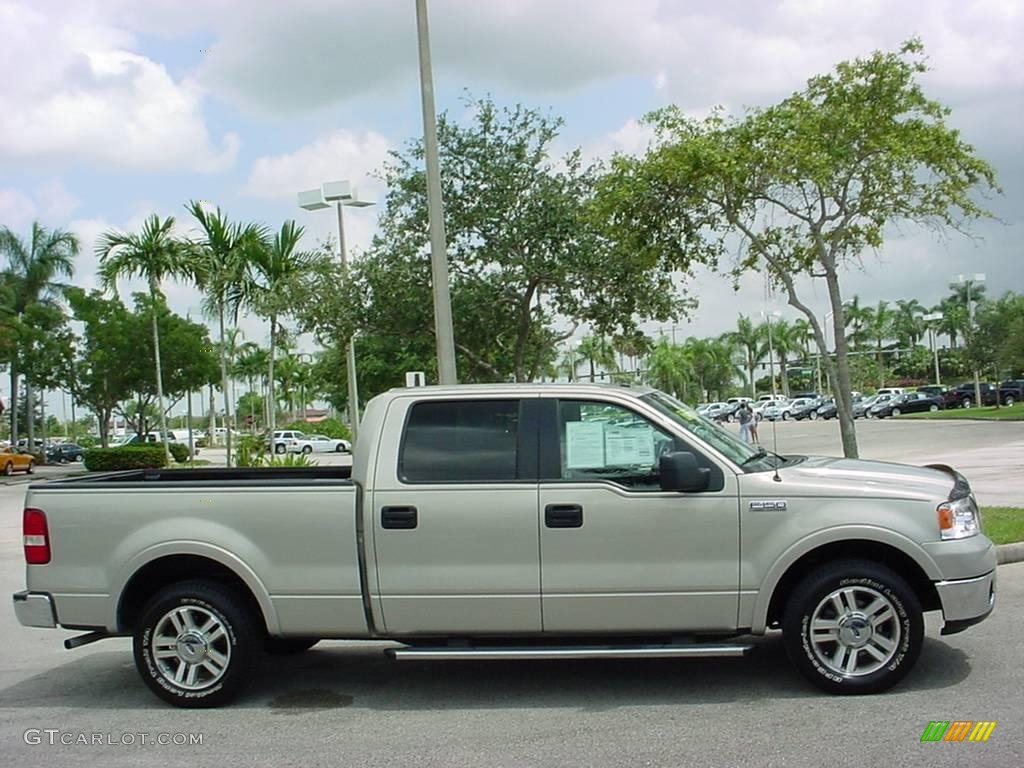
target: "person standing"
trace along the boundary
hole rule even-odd
[[[754,411],[752,414],[752,419],[750,423],[750,433],[753,445],[760,445],[758,434],[758,425],[762,418],[761,413]]]
[[[739,423],[740,435],[744,442],[752,443],[752,432],[753,414],[748,404],[744,401],[741,405],[737,413]]]

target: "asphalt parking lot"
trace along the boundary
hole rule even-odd
[[[150,766],[187,765],[252,766],[673,766],[991,766],[996,768],[1024,766],[1024,668],[1019,659],[1024,631],[1024,563],[999,567],[997,609],[989,620],[961,634],[941,638],[936,621],[930,620],[923,657],[907,681],[885,695],[851,698],[828,697],[810,688],[790,669],[778,635],[755,640],[756,650],[745,659],[668,661],[565,662],[391,662],[382,655],[383,644],[324,643],[297,658],[266,660],[252,686],[235,705],[221,710],[182,711],[163,705],[136,676],[127,639],[110,640],[68,652],[61,645],[70,632],[22,629],[9,608],[0,611],[0,763],[15,766]],[[859,422],[863,456],[923,463],[942,460],[964,469],[984,503],[1024,503],[1020,467],[1024,465],[1024,424]],[[0,485],[0,590],[10,593],[24,587],[20,518],[25,485]],[[780,423],[777,433],[781,452],[838,453],[837,423]],[[51,745],[31,728],[121,740],[127,734],[202,734],[202,745],[85,744]],[[987,743],[921,743],[920,736],[931,720],[995,720],[998,724]],[[761,425],[761,442],[771,447],[771,424]]]

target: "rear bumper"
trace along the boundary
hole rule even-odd
[[[53,599],[49,593],[22,591],[13,594],[14,611],[20,624],[27,627],[56,628],[57,624],[56,614]]]
[[[941,602],[944,620],[943,635],[954,634],[982,621],[990,615],[994,607],[996,574],[994,570],[982,576],[968,579],[937,582],[935,586]]]

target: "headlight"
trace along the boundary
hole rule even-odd
[[[976,535],[981,532],[980,516],[973,494],[962,498],[945,502],[937,507],[938,521],[942,540],[961,539]]]

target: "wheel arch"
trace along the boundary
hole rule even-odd
[[[814,570],[825,563],[846,559],[863,559],[886,566],[902,577],[916,593],[924,612],[941,609],[941,603],[929,570],[937,572],[934,563],[923,564],[906,550],[893,543],[870,538],[847,538],[818,544],[796,555],[781,560],[769,575],[756,603],[752,631],[760,634],[767,628],[776,628],[780,625],[787,597],[801,580]]]
[[[148,601],[159,591],[172,583],[200,579],[229,586],[241,595],[259,624],[270,634],[279,630],[277,617],[267,592],[260,581],[241,561],[237,561],[227,552],[218,557],[206,552],[178,552],[154,554],[143,562],[136,564],[120,589],[110,624],[118,633],[131,631]]]

